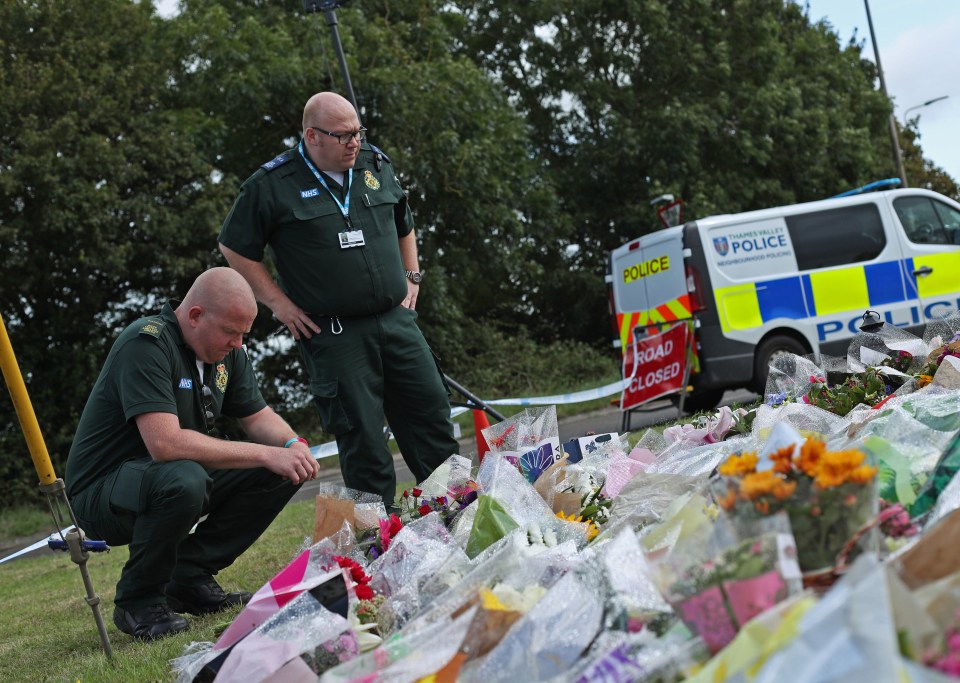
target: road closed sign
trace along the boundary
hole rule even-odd
[[[683,388],[687,357],[688,335],[688,324],[680,321],[659,334],[641,338],[629,346],[624,354],[623,375],[625,382],[621,398],[621,410],[625,411],[667,394],[679,391]]]

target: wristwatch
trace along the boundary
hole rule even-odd
[[[417,271],[405,270],[405,275],[409,280],[415,284],[419,285],[422,280],[422,273]]]

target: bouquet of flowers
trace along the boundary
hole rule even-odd
[[[452,487],[448,491],[449,495],[431,496],[424,496],[422,489],[416,487],[409,490],[404,490],[400,502],[400,518],[404,525],[414,520],[434,512],[439,514],[445,526],[449,529],[460,512],[478,498],[479,486],[474,481],[470,480]]]
[[[841,382],[831,386],[825,377],[810,376],[810,381],[812,386],[803,398],[804,402],[818,407],[840,416],[845,416],[859,404],[874,406],[886,399],[893,390],[885,376],[877,368],[867,368],[864,372],[851,374]]]
[[[357,535],[357,548],[368,561],[372,561],[378,558],[389,549],[391,541],[404,526],[403,520],[392,512],[388,518],[379,520],[376,527],[360,530]]]
[[[714,654],[729,643],[744,624],[799,589],[799,570],[783,551],[793,547],[786,519],[782,516],[765,523],[743,525],[738,529],[731,524],[732,520],[722,518],[711,528],[705,528],[676,547],[666,559],[659,563],[655,576],[665,596],[691,631],[699,635]]]
[[[960,332],[957,332],[950,341],[935,348],[928,356],[923,366],[918,375],[918,383],[921,388],[932,382],[933,378],[944,359],[949,356],[960,359]]]
[[[718,504],[736,519],[755,519],[784,511],[788,514],[796,542],[800,567],[805,571],[814,571],[833,567],[846,544],[875,516],[877,503],[876,486],[877,467],[866,463],[866,454],[858,449],[828,451],[824,442],[808,437],[801,445],[792,444],[775,451],[769,457],[772,467],[758,472],[758,457],[753,451],[732,456],[718,468],[720,476],[715,493]]]

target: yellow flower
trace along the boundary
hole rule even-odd
[[[918,388],[922,388],[928,385],[932,382],[933,377],[931,375],[921,374],[917,380]]]
[[[597,525],[591,520],[584,520],[581,515],[565,515],[562,511],[556,513],[557,517],[564,521],[577,523],[586,524],[586,530],[587,540],[590,541],[598,535],[599,529]]]
[[[556,512],[556,516],[562,520],[570,522],[582,523],[583,519],[581,515],[575,515],[571,513],[568,517],[562,511]]]
[[[730,456],[727,461],[718,468],[719,473],[724,476],[743,476],[755,472],[758,458],[755,452],[747,452],[739,456],[735,455]]]
[[[599,534],[599,529],[597,525],[592,521],[587,521],[586,523],[587,527],[586,532],[588,541],[592,540]]]

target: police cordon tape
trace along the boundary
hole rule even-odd
[[[529,406],[571,404],[585,402],[621,393],[624,386],[624,380],[618,380],[607,385],[582,391],[549,396],[522,398],[508,398],[485,401],[488,405],[508,405]],[[333,456],[338,454],[337,445],[335,441],[312,447],[311,451],[317,460]],[[45,538],[0,560],[0,564],[48,545],[49,538]],[[451,410],[451,419],[472,409],[465,407],[456,407]]]
[[[8,561],[29,553],[49,545],[50,540],[54,538],[59,538],[64,534],[68,532],[72,527],[66,527],[59,532],[59,534],[56,532],[47,537],[4,558],[0,559],[0,565]]]
[[[549,396],[522,398],[508,398],[485,401],[488,405],[513,405],[526,406],[571,404],[585,402],[617,394],[622,392],[625,383],[622,379],[601,387],[575,392]],[[333,456],[338,453],[336,441],[313,446],[311,450],[317,460]],[[456,407],[451,410],[451,419],[472,409],[465,407]]]

